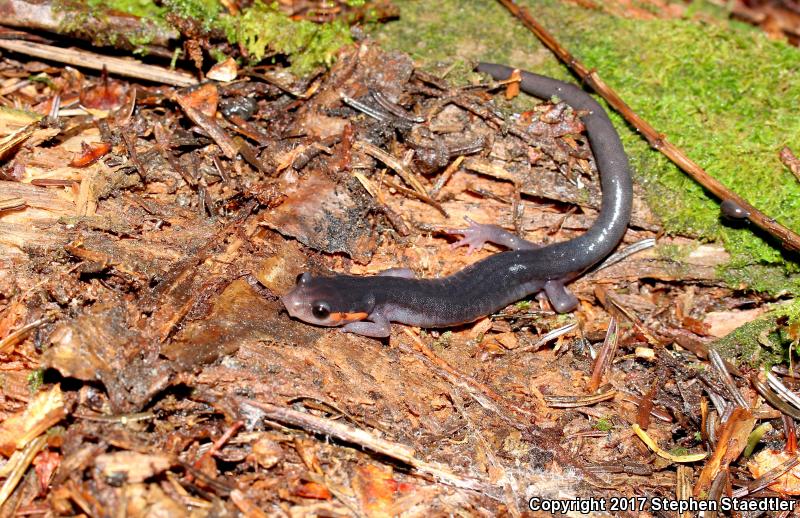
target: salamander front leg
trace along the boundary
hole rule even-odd
[[[550,280],[546,282],[544,286],[544,291],[556,312],[561,313],[565,313],[574,310],[578,305],[578,298],[566,288],[562,282]]]
[[[523,239],[517,235],[502,228],[496,225],[486,224],[480,224],[475,222],[466,216],[465,219],[470,225],[464,229],[450,229],[445,231],[447,234],[462,235],[461,239],[451,245],[452,248],[463,246],[469,246],[469,253],[479,250],[487,242],[506,247],[512,250],[528,250],[539,248],[539,245]]]
[[[383,314],[374,312],[367,317],[372,321],[366,321],[352,322],[345,325],[342,329],[343,331],[375,338],[382,338],[389,337],[391,333],[391,326],[390,322]]]

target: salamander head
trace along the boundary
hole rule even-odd
[[[296,286],[281,298],[290,316],[311,324],[330,327],[342,325],[367,318],[374,304],[365,300],[356,287],[349,285],[354,278],[345,276],[337,277],[313,277],[308,272],[298,275]]]

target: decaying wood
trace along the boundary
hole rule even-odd
[[[109,44],[113,43],[119,48],[135,50],[136,46],[127,39],[129,35],[146,33],[150,35],[150,50],[154,51],[161,46],[165,53],[170,41],[177,39],[178,33],[174,29],[143,20],[140,18],[117,11],[109,10],[99,16],[89,10],[98,8],[88,6],[80,2],[65,2],[61,4],[48,1],[2,0],[0,4],[0,18],[5,26],[27,29],[43,30],[52,33],[60,33],[70,36],[80,37]],[[71,32],[65,32],[65,27],[73,27]],[[81,19],[82,23],[69,23]]]

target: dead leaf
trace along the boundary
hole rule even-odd
[[[207,75],[208,78],[216,81],[225,82],[233,81],[237,77],[238,71],[238,67],[235,60],[229,56],[227,59],[212,66]]]
[[[25,410],[5,420],[0,426],[0,453],[8,457],[16,450],[22,448],[32,440],[63,419],[66,415],[65,401],[60,387],[56,385],[49,390],[38,393]]]
[[[747,462],[747,467],[754,478],[759,478],[769,471],[786,462],[795,457],[795,455],[782,450],[764,449],[756,454]],[[774,483],[770,484],[768,487],[778,492],[789,495],[800,495],[800,465],[795,467],[776,479]]]
[[[716,449],[702,470],[694,489],[694,496],[696,497],[707,492],[711,486],[712,481],[720,471],[727,469],[730,463],[737,459],[747,445],[747,439],[755,424],[756,420],[748,410],[737,407],[731,415],[720,431]]]
[[[324,485],[313,482],[305,482],[296,487],[293,491],[294,495],[304,498],[308,498],[324,500],[329,500],[333,497],[331,493]]]
[[[111,150],[112,146],[105,142],[101,142],[90,144],[85,143],[87,142],[81,142],[82,151],[72,159],[69,166],[76,167],[85,167],[95,162],[107,154]]]
[[[95,465],[102,475],[108,479],[113,480],[123,477],[127,483],[139,483],[172,467],[172,461],[169,456],[162,454],[147,454],[131,451],[120,451],[112,453],[99,455],[95,461]]]
[[[399,493],[409,492],[416,487],[411,484],[397,482],[393,477],[393,471],[391,466],[370,464],[357,467],[352,482],[353,490],[357,494],[364,514],[372,518],[387,518],[395,515],[395,500]]]

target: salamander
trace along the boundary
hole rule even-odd
[[[626,153],[616,131],[603,108],[590,96],[577,86],[555,79],[522,71],[520,88],[523,92],[544,99],[558,97],[581,115],[600,176],[602,195],[602,205],[597,218],[585,233],[573,239],[543,246],[527,241],[497,226],[473,223],[467,228],[449,232],[463,236],[454,246],[468,245],[473,250],[490,241],[510,250],[494,254],[447,277],[417,279],[409,269],[392,269],[374,276],[314,276],[306,272],[298,276],[296,286],[281,299],[289,315],[305,322],[321,326],[343,326],[344,331],[377,338],[390,336],[392,322],[428,328],[448,327],[474,321],[525,297],[543,292],[557,312],[567,312],[576,308],[578,300],[564,285],[607,256],[618,245],[629,224],[632,200],[632,182]],[[503,65],[482,63],[476,68],[498,80],[509,77],[513,69]]]

